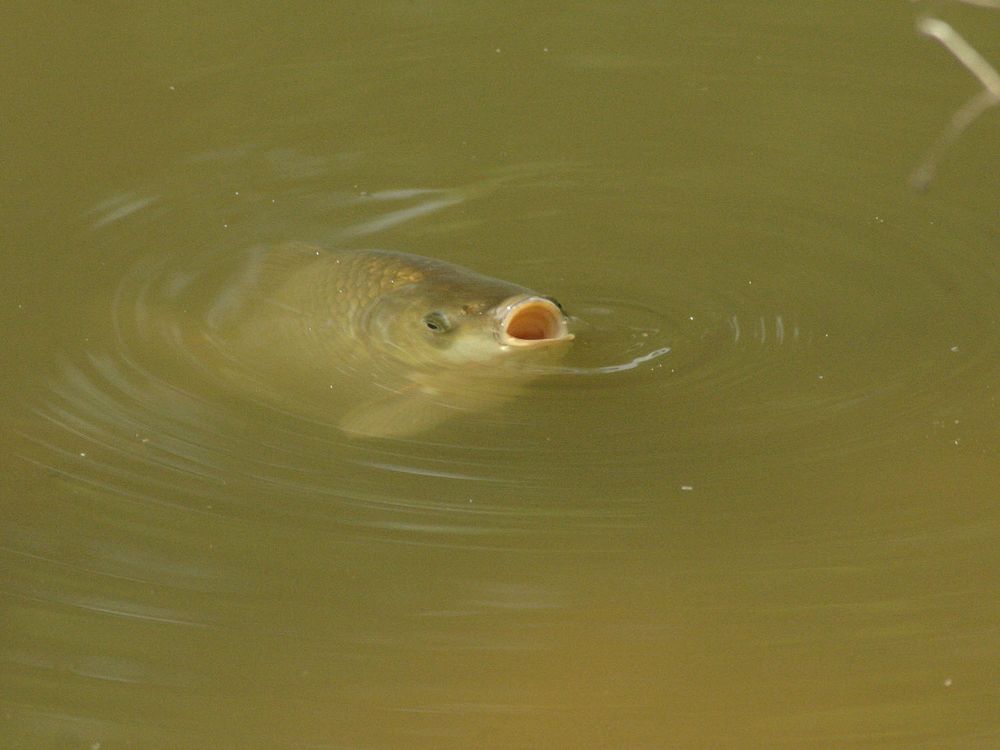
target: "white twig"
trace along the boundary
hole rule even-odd
[[[1000,0],[959,0],[966,4],[979,7],[1000,9]]]
[[[920,32],[941,42],[982,84],[983,89],[966,102],[952,117],[949,123],[911,177],[911,184],[918,189],[926,188],[930,182],[945,150],[985,111],[1000,104],[1000,73],[949,24],[936,17],[924,16],[918,20],[917,27]],[[1000,8],[1000,0],[961,0],[970,5]]]

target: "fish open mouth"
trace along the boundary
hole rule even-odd
[[[574,336],[568,332],[565,317],[559,307],[551,300],[541,297],[527,297],[516,301],[505,307],[500,324],[501,337],[504,344],[514,346],[532,346],[561,341],[571,340]]]

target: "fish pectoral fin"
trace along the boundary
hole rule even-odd
[[[465,411],[464,407],[441,400],[434,393],[419,387],[413,387],[354,407],[341,419],[339,426],[343,431],[353,435],[378,438],[406,437],[431,428]]]

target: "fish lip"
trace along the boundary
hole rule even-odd
[[[498,335],[502,345],[522,348],[544,346],[572,340],[574,336],[568,331],[566,319],[561,309],[550,299],[539,296],[519,296],[500,305],[498,309]]]

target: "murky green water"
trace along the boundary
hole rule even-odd
[[[0,386],[0,745],[13,748],[224,747],[327,748],[990,748],[1000,743],[998,667],[1000,242],[996,109],[985,114],[949,151],[929,192],[913,193],[906,180],[976,82],[940,45],[916,35],[911,4],[567,4],[397,3],[347,7],[189,12],[144,4],[117,11],[4,11],[0,313],[6,353]],[[291,413],[214,379],[188,340],[193,300],[212,300],[215,269],[266,243],[290,240],[399,250],[437,257],[555,294],[580,321],[564,373],[540,380],[514,401],[399,441],[346,437],[331,415]],[[947,6],[948,17],[996,65],[1000,12]]]

